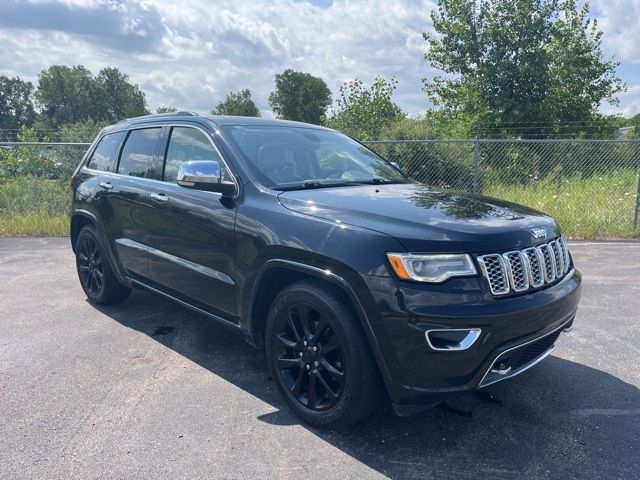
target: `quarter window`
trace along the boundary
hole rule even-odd
[[[218,152],[212,144],[209,138],[201,131],[197,129],[186,127],[172,127],[169,143],[167,149],[164,170],[164,180],[168,182],[176,182],[179,169],[182,163],[191,160],[214,160],[219,162],[223,180],[228,178],[223,161]]]
[[[155,172],[154,157],[161,134],[161,128],[148,128],[144,129],[137,129],[130,131],[122,151],[118,168],[118,173],[131,176],[153,178]]]
[[[116,163],[118,150],[125,132],[123,131],[105,135],[99,142],[90,159],[87,165],[87,168],[107,172],[114,172]]]

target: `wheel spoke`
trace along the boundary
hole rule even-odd
[[[89,267],[86,265],[80,265],[79,267],[80,271],[84,272],[88,272],[89,271]]]
[[[94,270],[92,277],[95,293],[96,293],[100,290],[101,286],[101,283],[97,275],[97,272]]]
[[[304,378],[304,370],[300,369],[298,373],[298,375],[294,384],[291,388],[291,392],[296,399],[298,399],[300,395]]]
[[[296,367],[301,367],[300,360],[297,358],[287,358],[279,357],[278,360],[278,367],[282,370],[290,369]]]
[[[296,347],[296,342],[288,339],[284,337],[284,333],[277,336],[277,337],[281,347],[288,349],[292,349]]]
[[[313,374],[309,376],[309,385],[307,395],[307,407],[313,409],[318,401],[317,394],[317,388],[316,375]]]
[[[335,402],[338,398],[338,393],[334,392],[330,386],[328,384],[323,377],[320,370],[316,370],[314,373],[318,380],[322,386],[322,387],[326,393],[330,398],[332,402]]]
[[[311,337],[312,335],[310,324],[310,309],[305,306],[301,306],[303,307],[297,306],[296,310],[302,326],[305,337]]]
[[[338,369],[332,365],[324,358],[321,362],[323,369],[330,375],[333,380],[342,386],[344,385],[344,381],[345,375],[344,371]]]
[[[317,343],[318,340],[322,335],[329,325],[327,321],[324,317],[320,317],[320,318],[317,324],[315,332],[312,337],[311,342],[313,344]]]
[[[333,333],[333,334],[329,340],[326,344],[322,345],[322,352],[324,355],[337,349],[341,347],[340,346],[335,333]]]
[[[295,319],[293,317],[293,311],[291,311],[290,313],[289,311],[288,322],[289,326],[291,329],[293,333],[296,340],[297,341],[301,340],[301,335],[296,325]]]

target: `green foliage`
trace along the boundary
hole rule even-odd
[[[0,74],[0,129],[17,129],[24,125],[31,126],[35,119],[36,115],[33,100],[33,86],[31,82],[24,81],[17,77],[10,78]]]
[[[103,120],[110,123],[114,123],[123,119],[149,114],[149,112],[146,107],[146,102],[145,95],[138,86],[130,83],[127,75],[122,73],[116,68],[111,67],[102,69],[95,78],[98,96],[97,115],[92,119],[98,121]]]
[[[145,95],[138,86],[130,83],[128,77],[115,68],[104,68],[94,78],[90,71],[81,65],[72,67],[54,65],[41,72],[35,96],[42,110],[42,118],[45,125],[56,129],[62,125],[84,122],[90,119],[114,123],[125,118],[147,114]]]
[[[111,123],[107,121],[103,121],[97,122],[92,119],[90,119],[84,122],[79,122],[71,124],[61,125],[59,132],[59,140],[62,142],[80,142],[91,143],[102,129]]]
[[[572,238],[593,239],[640,238],[640,224],[634,230],[632,222],[635,205],[635,191],[638,179],[638,171],[622,169],[585,179],[582,175],[566,178],[560,181],[544,180],[527,185],[521,185],[492,183],[485,185],[484,194],[529,206],[553,216],[560,224],[564,234]]]
[[[438,133],[433,123],[424,117],[413,118],[405,117],[401,117],[395,121],[386,125],[381,129],[380,136],[380,140],[421,140],[438,138]]]
[[[177,110],[175,107],[169,106],[161,106],[156,109],[156,113],[158,114],[169,113],[177,112]]]
[[[0,180],[0,236],[17,235],[60,236],[69,235],[69,215],[71,192],[67,185],[63,181],[36,177],[18,177],[16,178]]]
[[[328,107],[331,103],[331,91],[323,80],[308,73],[298,72],[287,68],[280,74],[275,74],[275,90],[269,95],[269,103],[273,111],[277,114],[278,118],[316,124],[322,124]]]
[[[260,117],[260,111],[253,100],[251,92],[249,89],[244,89],[236,92],[232,90],[224,100],[218,103],[211,113],[214,115],[227,115],[253,117]]]
[[[616,102],[615,95],[625,89],[624,84],[616,74],[617,63],[604,58],[602,51],[602,33],[598,30],[596,21],[589,18],[589,4],[578,7],[576,0],[484,0],[441,0],[431,15],[437,35],[423,34],[429,48],[425,58],[436,68],[447,74],[424,80],[424,89],[430,99],[448,115],[466,114],[471,122],[494,126],[493,133],[542,137],[555,132],[535,122],[583,122],[600,118],[596,111],[603,101]]]
[[[388,81],[381,77],[376,77],[369,88],[359,79],[344,83],[340,89],[340,95],[337,101],[337,109],[327,123],[331,127],[341,131],[355,138],[362,140],[371,140],[380,138],[383,129],[387,128],[392,124],[404,118],[404,114],[398,105],[393,102],[391,98],[397,86],[397,80],[393,79]]]
[[[51,179],[66,179],[71,175],[86,150],[86,146],[43,146],[25,145],[5,148],[0,148],[0,178],[28,176],[36,176]],[[48,138],[37,138],[35,130],[31,128],[22,127],[18,136],[18,142],[33,142],[40,141],[47,142]]]
[[[0,184],[0,215],[14,215],[35,212],[51,215],[65,213],[69,211],[71,196],[71,192],[68,186],[61,180],[54,180],[38,177],[24,176],[7,180],[3,180]]]

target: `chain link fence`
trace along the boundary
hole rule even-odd
[[[506,140],[485,139],[481,140],[429,140],[369,141],[366,145],[390,161],[398,163],[405,172],[414,179],[429,186],[482,194],[526,205],[548,213],[558,219],[566,234],[576,238],[625,238],[640,237],[640,140]],[[62,181],[69,177],[82,157],[89,144],[76,143],[0,142],[0,187],[10,178],[25,177]],[[0,193],[0,214],[2,214],[2,197]]]
[[[548,213],[557,219],[567,234],[576,237],[599,238],[627,238],[640,236],[640,140],[507,140],[483,139],[476,140],[370,141],[366,145],[390,161],[398,163],[405,172],[417,181],[434,187],[447,188],[486,195],[526,205]]]

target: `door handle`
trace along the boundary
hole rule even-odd
[[[100,182],[98,186],[106,190],[110,190],[113,189],[113,185],[109,182]]]
[[[153,193],[149,196],[155,201],[160,202],[167,202],[169,199],[170,198],[163,193]]]

